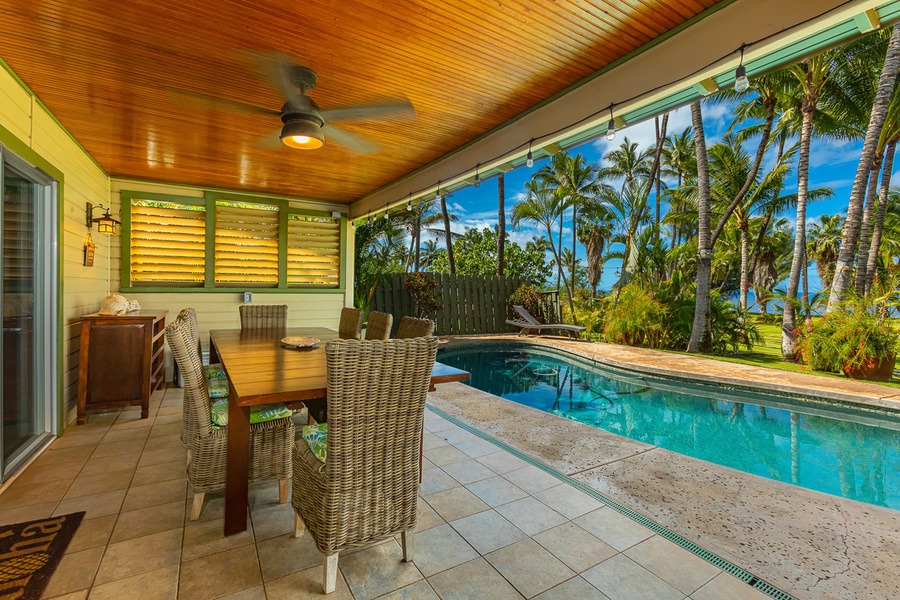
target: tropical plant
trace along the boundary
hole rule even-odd
[[[608,297],[603,332],[609,342],[633,346],[645,345],[652,348],[659,348],[665,323],[666,307],[647,290],[638,284],[630,284],[621,288],[617,303],[613,301],[612,296]]]
[[[418,318],[433,317],[442,310],[441,298],[442,292],[438,291],[438,286],[436,281],[426,273],[416,272],[407,275],[404,282],[404,287],[412,299],[415,309],[415,316]]]
[[[542,315],[543,298],[539,290],[534,285],[522,283],[517,290],[508,298],[508,304],[510,308],[515,305],[523,306],[528,312],[537,317]]]
[[[841,215],[821,215],[810,227],[807,243],[807,252],[809,259],[816,261],[817,272],[825,289],[830,288],[834,273],[834,269],[840,246],[843,219]]]

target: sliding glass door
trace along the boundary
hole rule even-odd
[[[3,311],[3,324],[0,348],[2,363],[0,394],[0,476],[5,480],[38,449],[53,431],[56,384],[56,234],[55,183],[50,177],[0,147],[0,207],[2,214],[0,225],[0,242],[3,250],[0,265],[0,295]]]

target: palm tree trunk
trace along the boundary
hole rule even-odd
[[[563,266],[561,261],[562,247],[563,216],[563,212],[560,212],[559,219],[559,233],[558,248],[556,252],[557,274],[557,280],[556,289],[558,295],[560,291],[560,283],[563,276]],[[551,246],[552,244],[552,237],[551,239]]]
[[[497,248],[497,276],[504,276],[506,219],[505,210],[505,188],[504,173],[500,172],[498,176],[498,225]]]
[[[740,228],[741,244],[741,260],[740,283],[740,308],[746,310],[748,303],[749,277],[749,224],[745,224]]]
[[[774,206],[777,205],[777,201],[780,196],[782,186],[780,184],[774,192],[771,207],[767,211],[761,224],[759,232],[752,252],[750,257],[749,272],[755,272],[756,267],[760,250],[769,226],[774,215]],[[779,164],[783,155],[785,140],[783,136],[780,136],[775,164]]]
[[[441,208],[443,217],[445,234],[445,238],[448,260],[450,274],[455,274],[456,270],[451,235],[449,214],[448,214],[445,196],[441,195]]]
[[[574,292],[575,282],[576,258],[576,254],[577,246],[576,248],[577,237],[576,232],[577,210],[577,206],[573,204],[572,211],[573,209],[572,220],[572,233],[573,237],[572,246],[572,251],[571,274],[570,278],[572,283],[573,292]]]
[[[847,219],[845,221],[841,245],[826,311],[831,312],[839,306],[849,286],[853,262],[856,256],[856,245],[859,232],[863,198],[866,186],[866,179],[871,169],[878,141],[882,131],[888,107],[900,65],[900,27],[894,27],[889,44],[869,122],[864,144],[850,197]]]
[[[867,270],[872,224],[877,198],[879,183],[878,177],[883,156],[876,153],[869,176],[867,197],[860,230],[860,235],[856,261],[857,267],[855,286],[855,293],[860,296],[864,295],[867,276]]]
[[[800,153],[798,167],[798,185],[795,241],[787,292],[784,302],[782,329],[782,357],[787,360],[794,360],[795,331],[796,327],[794,301],[797,296],[806,242],[806,206],[808,186],[810,144],[814,106],[807,105],[804,109],[800,140]]]
[[[811,322],[811,309],[810,304],[808,262],[808,254],[806,249],[804,246],[803,255],[802,277],[803,279],[803,293],[802,298],[805,315],[805,321],[807,324]]]
[[[574,309],[573,294],[568,281],[561,267],[558,272],[558,275],[562,277],[563,284],[565,285],[567,292],[568,302],[572,316],[573,323],[577,325],[577,317]],[[557,265],[561,265],[561,244],[559,252],[554,244],[552,237],[552,229],[548,222],[547,227],[548,236],[550,243],[550,247],[554,255]]]
[[[655,193],[655,211],[656,239],[659,240],[659,227],[661,216],[660,190],[661,186],[661,169],[659,168],[662,151],[666,137],[669,113],[667,112],[663,116],[661,125],[657,116],[655,123],[656,125],[656,148],[653,163],[651,167],[650,173],[651,183],[654,179],[656,186]]]
[[[706,327],[709,317],[711,261],[711,243],[710,228],[711,214],[709,172],[700,101],[696,100],[691,103],[691,110],[696,152],[699,196],[698,201],[698,257],[695,310],[692,329],[687,351],[694,353],[698,352],[706,335]]]
[[[421,222],[420,217],[417,216],[416,228],[415,235],[415,250],[414,271],[416,272],[420,271],[420,267],[421,263],[420,259],[421,255]]]
[[[865,288],[864,293],[868,295],[873,284],[882,235],[883,226],[885,218],[892,173],[896,142],[892,142],[887,145],[878,204],[878,208],[873,229],[872,239],[867,259]]]

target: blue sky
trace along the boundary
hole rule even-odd
[[[862,146],[862,140],[842,141],[814,139],[811,147],[810,170],[810,189],[827,186],[833,188],[834,194],[831,199],[807,205],[807,223],[824,214],[845,213]],[[453,193],[447,208],[460,219],[451,226],[454,231],[462,232],[468,227],[493,227],[497,222],[497,182],[495,177],[483,182],[479,188],[471,187]],[[638,142],[641,148],[651,147],[655,142],[655,127],[652,119],[617,131],[616,139],[611,142],[604,137],[569,150],[570,154],[580,153],[590,162],[597,163],[605,153],[621,144],[625,137]],[[521,243],[545,232],[529,224],[512,231],[509,216],[515,203],[522,198],[525,183],[547,160],[537,161],[532,169],[523,166],[505,175],[505,189],[508,231],[512,240]],[[731,106],[704,104],[704,126],[708,145],[721,139],[732,119]],[[683,107],[670,114],[667,134],[679,133],[691,125],[690,107]],[[617,261],[608,261],[605,267],[600,289],[608,289],[616,280]],[[797,189],[796,168],[789,178],[783,193],[795,193]],[[821,284],[813,266],[810,270],[811,294],[821,289]],[[570,226],[563,230],[563,248],[572,246],[572,232]],[[793,222],[796,218],[796,213],[792,210],[782,216]],[[749,142],[745,147],[749,153],[755,152],[755,142]],[[584,248],[579,244],[578,255],[584,260]],[[773,156],[767,156],[767,162],[775,161]]]

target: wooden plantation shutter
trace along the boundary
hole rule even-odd
[[[287,275],[289,287],[312,287],[337,288],[340,284],[340,219],[331,217],[316,217],[293,214],[288,217]]]
[[[276,287],[278,282],[279,210],[275,206],[225,201],[216,201],[215,257],[215,281],[217,287],[240,287],[245,286],[268,287]]]
[[[131,207],[131,232],[130,265],[131,285],[136,286],[203,286],[205,275],[205,230],[206,210],[204,206],[133,199]]]

